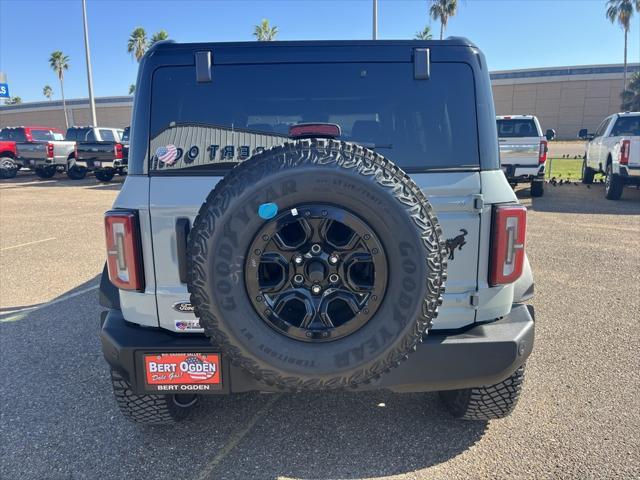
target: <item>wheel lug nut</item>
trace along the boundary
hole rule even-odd
[[[363,238],[365,239],[363,240],[370,240],[371,236],[369,234],[365,234]]]
[[[295,283],[302,283],[304,280],[303,276],[300,274],[296,274],[293,279]]]
[[[332,274],[329,276],[329,280],[330,282],[335,284],[336,283],[340,280],[338,275],[336,274]]]
[[[316,295],[320,294],[322,290],[321,286],[317,284],[316,284],[311,287],[311,289],[312,293]]]
[[[307,331],[305,335],[308,337],[312,337],[313,335],[314,334],[310,331]]]
[[[297,265],[301,265],[303,262],[303,257],[300,255],[296,255],[294,258],[294,263]]]
[[[259,294],[256,298],[256,301],[261,302],[263,301],[263,297],[260,295]]]
[[[328,260],[330,264],[334,265],[338,263],[339,259],[337,255],[333,254],[329,257],[329,259]]]
[[[317,255],[321,253],[322,249],[320,245],[318,244],[314,244],[311,248],[311,252],[313,255]]]

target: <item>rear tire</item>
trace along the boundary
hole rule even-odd
[[[594,170],[587,166],[587,162],[586,157],[583,159],[582,172],[582,183],[585,184],[592,184],[593,182],[594,176],[596,172]]]
[[[87,173],[87,168],[85,167],[73,166],[68,169],[67,174],[68,178],[72,180],[80,180],[85,178]]]
[[[49,166],[45,167],[40,167],[35,169],[35,172],[38,177],[42,179],[49,179],[53,177],[55,175],[56,171],[56,167],[52,166]]]
[[[19,168],[14,162],[12,158],[8,157],[2,157],[0,160],[0,179],[8,179],[16,177]]]
[[[621,198],[624,186],[624,182],[623,178],[616,174],[612,173],[612,165],[608,164],[606,169],[605,188],[605,198],[611,200],[618,200]]]
[[[113,178],[115,174],[115,170],[111,169],[104,169],[102,170],[96,170],[95,172],[95,176],[97,180],[104,182],[110,182]]]
[[[440,396],[445,406],[455,418],[467,420],[487,420],[503,418],[509,415],[515,407],[520,395],[524,378],[525,365],[521,365],[510,377],[499,383],[491,386],[440,392]]]
[[[531,184],[531,196],[534,197],[542,197],[544,193],[544,183],[541,181],[532,181]]]
[[[136,423],[152,425],[163,425],[172,424],[183,420],[188,417],[198,400],[198,395],[140,395],[134,394],[128,382],[115,370],[111,368],[111,380],[117,405],[122,413],[127,419]]]

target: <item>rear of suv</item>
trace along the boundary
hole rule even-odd
[[[542,197],[544,192],[544,185],[545,169],[548,150],[548,142],[555,138],[555,132],[551,129],[547,130],[544,136],[537,117],[530,115],[497,116],[497,125],[500,149],[501,165],[509,183],[516,185],[520,183],[531,183],[531,197]]]
[[[398,392],[440,391],[445,405],[458,418],[484,420],[509,415],[517,402],[534,337],[533,308],[523,303],[533,296],[533,280],[525,252],[526,216],[500,168],[494,109],[486,61],[480,50],[465,38],[442,41],[320,42],[155,44],[141,61],[132,121],[128,176],[112,208],[105,216],[107,260],[101,283],[103,353],[110,366],[115,398],[124,416],[141,423],[165,423],[184,419],[201,395],[283,390],[388,389]]]

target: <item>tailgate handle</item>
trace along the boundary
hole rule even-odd
[[[415,48],[413,54],[414,52],[414,79],[419,80],[428,80],[430,77],[430,50],[427,48]]]
[[[197,83],[208,83],[212,81],[211,64],[211,51],[199,51],[195,53],[196,75]]]
[[[190,222],[188,218],[178,218],[176,221],[176,233],[177,255],[179,278],[181,282],[186,284],[188,279],[187,262],[187,241],[190,228]]]

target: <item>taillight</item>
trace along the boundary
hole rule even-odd
[[[543,140],[541,142],[540,140],[539,151],[539,164],[543,164],[546,162],[547,156],[548,147],[547,146],[547,141]]]
[[[114,146],[114,149],[115,159],[120,159],[120,161],[123,157],[123,149],[122,144],[118,143],[117,142]]]
[[[521,205],[494,206],[493,216],[491,256],[489,284],[493,286],[511,283],[517,280],[522,275],[525,253],[526,219],[526,208]]]
[[[623,140],[622,143],[620,151],[620,156],[619,163],[622,165],[628,165],[630,154],[630,140]]]
[[[47,150],[47,155],[48,159],[53,159],[54,155],[54,145],[51,143],[47,143],[46,152]]]
[[[132,211],[115,210],[105,213],[105,224],[107,255],[107,262],[110,281],[119,289],[140,291],[144,289],[144,282],[142,266],[142,255],[140,243],[140,237],[137,213]]]
[[[77,161],[78,157],[78,149],[77,142],[74,147],[74,157]]]

